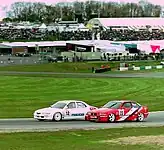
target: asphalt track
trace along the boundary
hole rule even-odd
[[[125,72],[119,73],[121,72],[103,73],[95,73],[97,74],[91,73],[64,73],[48,72],[27,72],[11,71],[0,71],[0,75],[55,75],[60,76],[61,74],[61,77],[72,77],[70,78],[78,77],[82,78],[86,77],[91,78],[89,77],[93,78],[91,77],[100,78],[104,78],[102,77],[107,78],[164,78],[164,72],[148,72],[140,73],[142,72],[136,73],[138,72],[134,73],[136,72],[130,73],[126,72],[125,74]]]
[[[17,119],[0,119],[0,132],[28,132],[39,131],[37,132],[44,131],[52,131],[78,129],[83,129],[88,130],[110,128],[134,127],[145,127],[160,126],[164,126],[164,111],[160,111],[162,112],[154,112],[150,113],[149,117],[143,122],[130,122],[110,123],[96,123],[85,121],[71,121],[51,122],[52,121],[40,122],[35,120],[31,118]],[[163,78],[164,76],[164,72],[157,72],[137,73],[123,73],[99,74],[95,74],[89,73],[91,74],[80,73],[76,74],[72,73],[56,73],[48,72],[50,73],[44,72],[12,72],[6,71],[4,72],[0,71],[0,74],[8,74],[12,75],[21,74],[33,74],[54,75],[61,75],[61,74],[73,76],[90,77],[117,77],[124,78],[135,77],[139,77],[144,78],[142,77],[159,78]]]
[[[35,120],[31,118],[17,119],[1,119],[0,122],[0,132],[30,132],[39,131],[37,132],[46,131],[50,131],[69,130],[82,129],[87,130],[102,129],[109,128],[113,128],[132,127],[147,127],[160,126],[164,126],[164,111],[162,112],[154,112],[150,113],[149,117],[143,122],[128,122],[110,123],[97,123],[85,121],[63,121],[59,122],[47,121],[42,122]]]

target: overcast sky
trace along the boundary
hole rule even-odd
[[[74,0],[0,0],[0,7],[1,5],[0,10],[0,18],[4,17],[5,15],[5,11],[1,8],[5,6],[10,7],[11,4],[15,2],[21,1],[24,2],[22,1],[33,2],[45,2],[49,4],[51,4],[61,2],[72,2],[76,0]],[[124,3],[129,2],[136,2],[136,3],[140,0],[103,0],[101,1],[106,1],[121,2],[126,2]],[[146,0],[154,4],[156,4],[164,6],[164,0]],[[86,1],[84,0],[77,0],[78,1]],[[102,0],[98,0],[100,1]]]

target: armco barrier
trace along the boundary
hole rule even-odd
[[[128,67],[128,70],[133,70],[133,67]]]
[[[128,67],[120,67],[120,71],[128,71]]]
[[[164,65],[160,65],[156,66],[147,66],[133,67],[120,67],[119,70],[122,71],[135,70],[135,71],[140,70],[145,70],[156,69],[160,69],[164,68]]]
[[[157,66],[156,65],[156,69],[162,69],[164,67],[161,65]]]
[[[152,66],[145,66],[146,71],[147,70],[152,69]]]
[[[111,68],[98,68],[94,70],[94,73],[101,73],[109,71],[111,71]]]
[[[140,67],[133,67],[133,70],[141,70]]]
[[[141,66],[140,69],[141,70],[145,70],[145,66]]]

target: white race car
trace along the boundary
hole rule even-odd
[[[64,120],[85,120],[85,116],[87,113],[88,112],[94,109],[98,109],[96,107],[88,105],[88,104],[82,101],[72,100],[67,100],[65,101],[59,101],[47,108],[40,109],[35,111],[34,114],[34,119],[36,119],[40,121],[49,120],[59,121]]]

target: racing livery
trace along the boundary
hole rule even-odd
[[[128,121],[144,121],[144,119],[148,117],[148,109],[146,106],[142,106],[138,103],[137,102],[124,100],[125,101],[111,101],[106,104],[102,107],[98,109],[90,111],[86,114],[85,119],[85,120],[99,122],[111,122]]]
[[[88,111],[90,111],[94,109],[96,109],[96,107],[91,106],[86,103],[82,101],[72,100],[68,100],[64,101],[59,101],[47,108],[40,109],[35,111],[34,114],[34,119],[36,119],[40,121],[47,120],[61,121],[62,120],[85,120],[85,115],[86,115]]]

